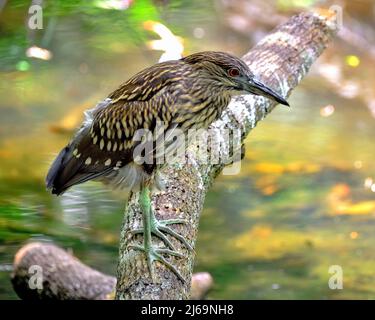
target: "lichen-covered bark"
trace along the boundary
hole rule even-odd
[[[323,51],[331,39],[335,31],[332,18],[328,18],[314,13],[303,13],[293,17],[284,24],[280,26],[243,57],[245,61],[262,82],[277,90],[285,96],[289,95],[306,74],[312,64]],[[121,231],[116,295],[116,299],[185,299],[189,297],[191,278],[194,261],[194,252],[189,252],[177,241],[171,238],[178,251],[186,255],[186,259],[168,257],[177,267],[186,279],[185,283],[181,282],[174,273],[167,269],[159,263],[155,263],[156,278],[152,283],[143,255],[127,249],[127,246],[135,241],[140,242],[141,238],[132,237],[129,231],[141,227],[141,214],[138,205],[138,194],[131,194]],[[186,225],[172,225],[173,228],[191,242],[194,247],[197,237],[199,219],[203,206],[207,190],[216,176],[223,168],[224,164],[209,164],[201,162],[192,151],[186,155],[187,160],[185,164],[169,166],[163,172],[167,188],[162,194],[154,195],[152,201],[158,219],[179,218],[187,219],[190,223]],[[269,99],[248,95],[233,99],[219,121],[210,126],[219,130],[226,129],[241,130],[243,140],[258,121],[262,120],[275,106]],[[156,237],[154,241],[163,245]],[[233,143],[229,140],[223,142],[228,144]]]
[[[109,294],[113,294],[116,283],[116,279],[93,269],[85,265],[67,252],[51,244],[41,243],[31,243],[21,248],[17,253],[14,260],[14,269],[11,278],[13,287],[20,298],[31,300],[47,299],[58,300],[70,300],[74,299],[81,300],[99,300],[108,299]],[[39,270],[42,282],[42,288],[32,288],[29,283],[35,281],[31,278],[37,276],[36,271]],[[29,268],[35,266],[39,268],[36,270]]]
[[[99,300],[113,299],[116,285],[116,278],[102,273],[89,267],[81,262],[75,257],[69,253],[53,244],[48,243],[34,242],[26,245],[19,249],[14,258],[13,271],[11,277],[12,284],[15,291],[21,299],[28,300]],[[191,285],[191,299],[199,300],[204,298],[212,286],[213,282],[212,276],[206,272],[193,274]],[[41,277],[40,282],[42,288],[37,288],[30,286],[30,280],[35,286],[35,281],[31,278],[36,276],[35,270],[31,269],[36,266],[39,268]]]

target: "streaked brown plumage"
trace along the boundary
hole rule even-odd
[[[132,162],[134,148],[138,142],[133,140],[134,133],[139,129],[144,128],[153,131],[157,121],[163,121],[167,129],[177,127],[185,131],[191,128],[205,128],[219,117],[233,95],[248,91],[257,94],[265,95],[285,104],[285,100],[273,92],[265,92],[255,86],[247,88],[245,81],[250,85],[254,77],[244,62],[236,57],[220,52],[200,52],[179,60],[166,62],[157,64],[142,71],[131,78],[109,95],[107,99],[91,111],[88,117],[93,117],[85,122],[76,136],[57,158],[57,162],[53,164],[47,178],[47,186],[52,189],[52,193],[60,194],[73,185],[108,175],[113,169],[117,170]],[[240,81],[228,74],[229,70],[239,70],[239,76],[245,78]],[[154,167],[147,166],[147,173],[153,172]]]
[[[152,261],[159,260],[174,271],[182,279],[181,275],[161,254],[181,256],[162,232],[170,234],[180,240],[190,249],[190,244],[166,225],[183,222],[178,219],[160,222],[154,217],[149,201],[149,187],[153,180],[158,166],[155,161],[147,164],[134,164],[135,150],[141,142],[133,139],[138,129],[149,129],[153,134],[159,122],[163,122],[165,131],[179,129],[186,134],[189,129],[206,128],[220,116],[234,95],[248,93],[265,96],[283,104],[288,104],[282,97],[258,81],[243,61],[226,53],[218,52],[200,52],[178,60],[160,63],[141,71],[127,81],[94,108],[86,113],[86,119],[79,131],[72,140],[59,154],[52,165],[46,178],[47,186],[55,194],[60,194],[72,186],[89,180],[96,179],[132,189],[141,188],[140,203],[144,216],[144,247],[133,245],[133,249],[145,251],[150,271],[152,275]],[[151,232],[161,238],[171,250],[156,248],[151,244]]]

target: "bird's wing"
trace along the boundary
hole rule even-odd
[[[136,132],[143,129],[153,133],[160,121],[165,129],[176,126],[172,123],[174,116],[174,108],[170,107],[175,103],[171,95],[167,90],[154,95],[151,99],[144,101],[125,101],[121,99],[114,102],[109,98],[86,113],[86,119],[74,138],[60,153],[51,166],[46,179],[47,188],[52,189],[52,193],[61,194],[71,186],[109,174],[112,170],[116,170],[134,160],[133,150],[141,143],[142,133],[137,137]]]

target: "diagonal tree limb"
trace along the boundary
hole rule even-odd
[[[278,91],[284,96],[288,96],[307,73],[312,64],[319,56],[331,40],[335,32],[335,17],[314,13],[302,13],[291,18],[284,24],[280,26],[243,57],[245,61],[262,82]],[[155,263],[155,271],[156,275],[154,283],[150,279],[146,263],[142,255],[127,249],[127,245],[142,241],[141,235],[137,238],[132,237],[129,231],[141,227],[141,215],[138,205],[138,194],[131,194],[121,231],[117,280],[116,299],[187,299],[190,291],[190,285],[194,261],[194,252],[188,252],[176,239],[170,239],[178,250],[185,255],[186,259],[168,257],[177,267],[186,279],[185,283],[179,280],[176,275],[159,263]],[[215,177],[222,171],[224,164],[207,164],[199,160],[194,153],[190,152],[186,155],[187,160],[185,164],[168,166],[163,172],[166,182],[166,192],[154,196],[152,202],[158,219],[183,218],[190,222],[186,225],[173,225],[172,227],[194,245],[197,238],[199,219],[203,206],[206,194]],[[219,130],[219,140],[222,129],[241,130],[241,140],[245,139],[250,130],[274,108],[275,104],[264,98],[252,96],[239,96],[232,101],[220,119],[210,126]],[[231,139],[221,139],[222,145],[218,151],[227,150],[232,150]]]
[[[104,274],[84,264],[70,253],[51,243],[32,242],[21,247],[15,255],[11,277],[11,281],[14,289],[18,296],[24,300],[104,300],[113,299],[116,285],[116,278],[112,276]],[[206,272],[193,274],[191,286],[191,299],[199,300],[204,299],[207,293],[212,286],[213,282],[211,275]]]

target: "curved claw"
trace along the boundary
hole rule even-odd
[[[184,278],[176,268],[175,266],[166,260],[163,256],[158,253],[158,249],[155,254],[156,254],[158,258],[157,262],[158,261],[162,263],[167,266],[170,270],[174,272],[179,279],[184,283],[186,283],[186,280]]]
[[[175,248],[171,241],[168,239],[164,233],[168,234],[177,239],[184,244],[187,249],[191,251],[195,251],[194,250],[190,243],[186,239],[171,228],[167,225],[174,224],[186,224],[189,222],[184,219],[169,219],[160,221],[156,219],[154,215],[152,215],[151,220],[151,233],[161,239],[171,250],[175,251]],[[135,229],[130,231],[133,235],[136,234],[144,233],[144,228]]]
[[[170,219],[158,221],[159,224],[166,226],[172,224],[188,224],[189,222],[189,221],[185,219],[181,219],[177,218],[179,219]]]
[[[167,254],[181,258],[185,258],[186,257],[182,254],[176,251],[171,250],[167,249],[159,248],[161,249],[156,249],[157,253],[166,254]]]
[[[151,228],[151,233],[160,238],[171,250],[175,250],[175,248],[171,241],[156,227],[157,228]],[[139,228],[139,229],[130,230],[130,233],[134,235],[144,233],[144,229],[143,228]]]
[[[147,248],[143,246],[139,245],[129,245],[127,249],[131,249],[140,251],[144,252],[146,256],[146,260],[150,275],[151,275],[152,281],[154,281],[154,277],[153,267],[152,263],[155,261],[159,261],[160,262],[170,269],[170,270],[176,274],[176,275],[181,281],[186,282],[184,278],[180,273],[175,266],[163,257],[162,254],[167,254],[181,258],[184,258],[184,256],[178,252],[173,250],[156,248],[153,246]]]
[[[144,232],[145,231],[141,228],[137,229],[135,229],[128,231],[133,235],[139,234]]]
[[[168,238],[160,231],[161,229],[157,227],[151,229],[151,233],[163,240],[166,245],[171,249],[174,251],[175,251],[175,247],[174,246]]]
[[[188,241],[182,236],[169,227],[165,225],[159,223],[158,229],[165,232],[165,233],[169,234],[177,239],[181,242],[186,246],[188,250],[192,251],[194,250]],[[166,221],[168,221],[167,219]]]

